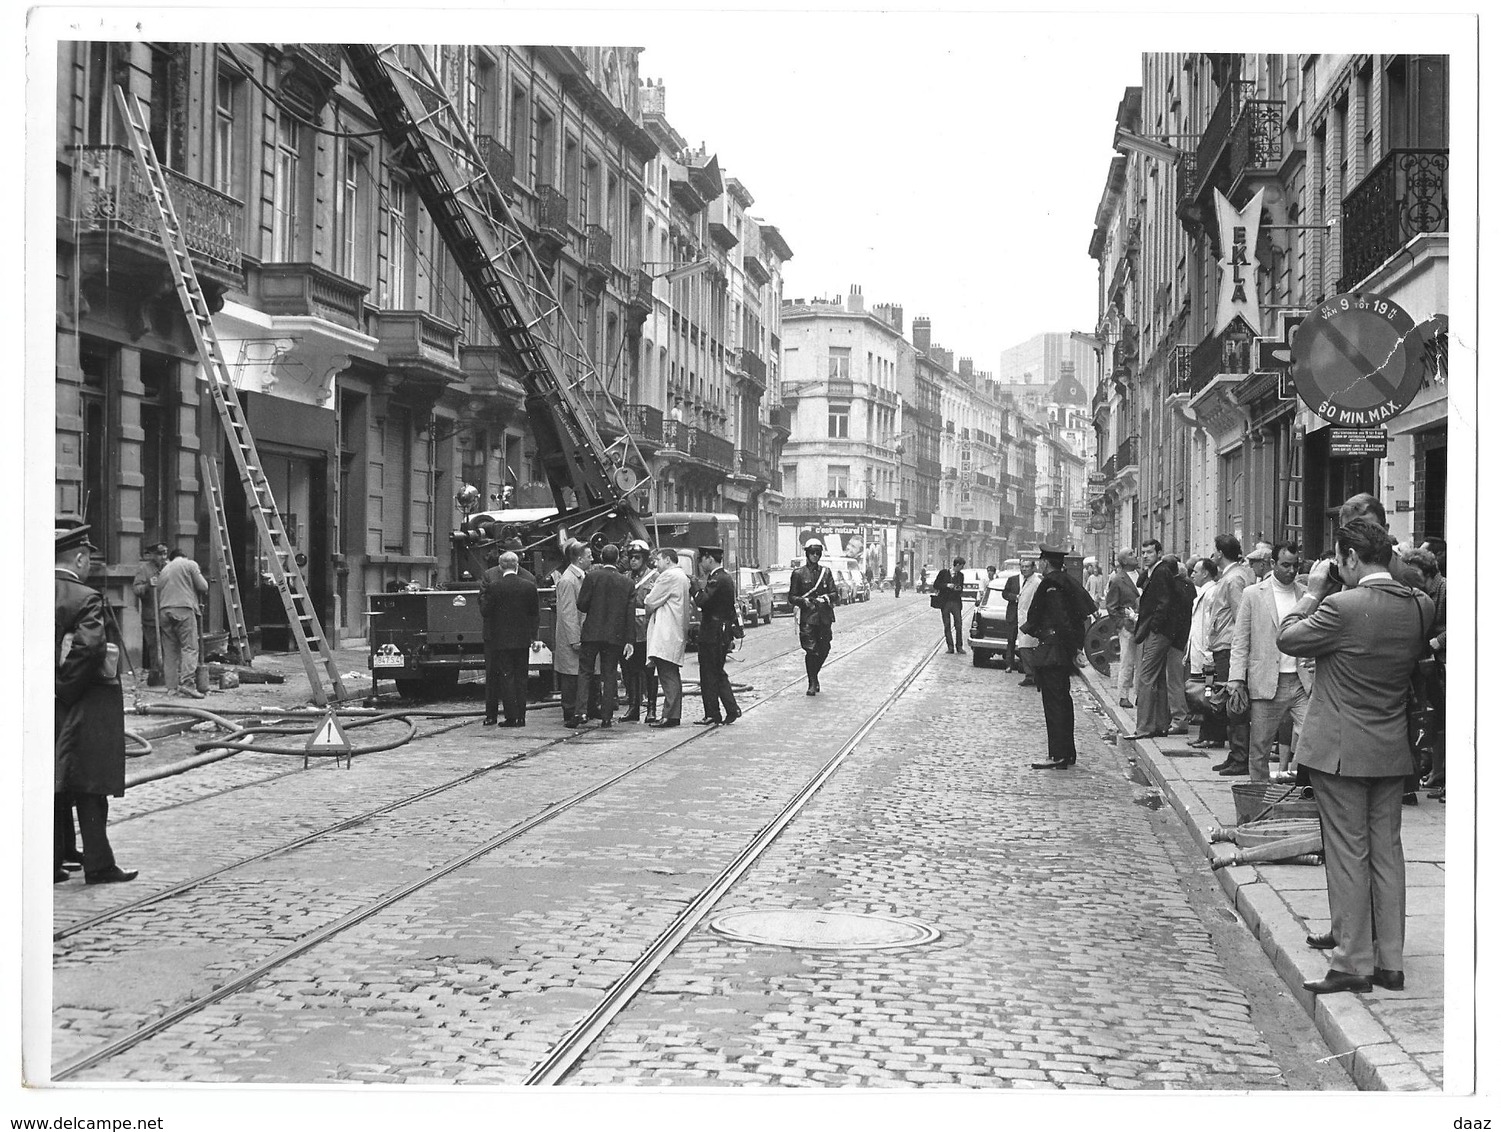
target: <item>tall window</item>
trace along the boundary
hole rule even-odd
[[[601,180],[601,166],[597,160],[591,157],[586,160],[584,185],[585,191],[584,211],[585,223],[604,226],[607,222],[604,210],[604,197]]]
[[[828,366],[828,379],[833,380],[849,380],[851,372],[851,348],[831,347],[829,351]]]
[[[106,343],[85,339],[80,342],[80,367],[84,377],[80,392],[82,493],[81,510],[85,520],[92,528],[92,540],[108,561],[114,552],[112,517],[117,509],[112,504],[113,485],[119,481],[113,472],[111,389],[117,388],[118,348]]]
[[[850,479],[850,467],[846,465],[829,465],[827,469],[828,485],[828,498],[848,498]]]
[[[473,63],[473,99],[472,118],[475,134],[498,136],[499,110],[499,90],[495,60],[487,53],[476,48]]]
[[[514,155],[516,172],[524,179],[524,171],[530,169],[529,160],[531,149],[527,92],[523,86],[513,84],[511,91],[509,137],[509,143]]]
[[[229,65],[221,61],[216,81],[213,153],[214,187],[228,195],[238,195],[238,143],[235,124],[240,117],[239,104],[244,84],[238,77],[229,71]]]
[[[1433,55],[1400,56],[1389,64],[1386,73],[1386,111],[1384,117],[1387,148],[1448,148],[1447,113],[1448,70],[1446,57]]]
[[[381,545],[386,553],[406,554],[408,545],[411,421],[410,409],[394,404],[389,406],[387,417],[380,423],[382,520]]]
[[[168,356],[143,351],[140,355],[140,378],[143,390],[140,406],[140,425],[142,433],[140,468],[142,482],[141,515],[144,536],[149,541],[164,540],[169,533],[167,524],[171,518],[174,446],[177,431],[172,425],[172,406],[177,362]]]
[[[537,187],[554,185],[556,180],[556,129],[553,116],[545,110],[539,108],[537,112],[536,143],[536,164],[535,183]]]
[[[94,145],[107,144],[114,139],[117,114],[113,88],[117,84],[128,86],[128,44],[92,43],[89,47],[89,56],[87,76],[87,112],[86,135],[88,144]]]
[[[562,190],[570,205],[570,212],[574,217],[583,218],[583,206],[580,181],[580,156],[578,140],[569,135],[565,140],[563,153]]]
[[[406,182],[393,174],[391,179],[387,203],[387,228],[388,256],[384,306],[390,309],[405,309],[407,302],[407,285],[410,261],[410,236],[408,220],[408,200],[409,192]]]
[[[832,438],[845,439],[849,434],[849,404],[830,404],[828,414],[828,436]]]
[[[297,216],[296,203],[299,166],[300,124],[284,111],[278,116],[273,195],[272,260],[286,262],[296,258]]]
[[[152,49],[149,134],[158,160],[164,167],[182,170],[185,162],[186,104],[187,100],[186,81],[186,44]]]
[[[359,263],[364,242],[362,238],[364,220],[363,209],[360,199],[360,183],[366,154],[351,144],[346,143],[335,195],[336,270],[347,278],[358,281],[363,279],[363,264]]]

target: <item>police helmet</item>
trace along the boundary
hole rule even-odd
[[[644,557],[650,553],[650,546],[645,540],[637,538],[630,540],[626,547],[626,551],[627,555],[641,555]]]
[[[802,545],[805,552],[815,549],[821,552],[825,549],[824,544],[818,538],[810,538]]]

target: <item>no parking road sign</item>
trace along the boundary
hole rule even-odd
[[[1390,300],[1355,293],[1336,296],[1312,310],[1295,331],[1292,341],[1292,374],[1299,397],[1320,416],[1334,424],[1366,428],[1379,425],[1400,413],[1419,391],[1423,376],[1423,344],[1410,315]]]

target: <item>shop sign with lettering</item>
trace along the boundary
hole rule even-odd
[[[1215,327],[1216,334],[1223,332],[1239,314],[1258,334],[1262,331],[1257,285],[1258,266],[1255,255],[1259,232],[1263,190],[1258,190],[1243,209],[1237,210],[1223,194],[1216,188],[1215,199],[1221,248],[1219,296]]]

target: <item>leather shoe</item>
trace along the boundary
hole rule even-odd
[[[1234,758],[1230,757],[1217,764],[1213,765],[1210,769],[1215,772],[1221,771],[1227,768],[1238,764]]]
[[[1316,949],[1324,950],[1333,949],[1336,945],[1336,941],[1331,931],[1318,935],[1311,934],[1306,937],[1306,941],[1309,946]]]
[[[1205,749],[1211,744],[1206,740],[1193,740],[1187,744],[1190,748],[1199,749]]]
[[[488,716],[483,719],[482,724],[484,726],[495,726],[499,723],[497,717]]]
[[[604,729],[613,728],[614,724],[614,720],[610,718],[603,718],[600,723],[600,729]]]
[[[514,728],[524,727],[525,723],[524,720],[506,720],[500,723],[499,726]]]
[[[1405,806],[1414,806],[1418,805],[1418,797],[1416,792],[1408,792],[1403,795],[1401,803]]]
[[[1121,697],[1118,702],[1119,706],[1123,708],[1130,709],[1134,708],[1134,703],[1126,697]]]
[[[1346,992],[1365,993],[1371,991],[1372,983],[1368,977],[1330,969],[1323,979],[1306,981],[1302,983],[1303,988],[1315,994]]]
[[[648,713],[645,718],[645,723],[649,726],[656,724],[658,722],[658,718],[655,713]]]
[[[1019,687],[1035,686],[1035,682],[1031,677],[1026,677],[1018,683]]]
[[[955,648],[955,652],[958,654],[963,654],[967,651],[961,646]]]
[[[1231,763],[1217,773],[1222,777],[1249,776],[1249,768],[1248,764],[1240,763]]]
[[[1376,968],[1370,978],[1371,983],[1384,989],[1392,991],[1403,991],[1405,987],[1405,976],[1403,971]]]
[[[1187,726],[1171,727],[1165,734],[1169,736],[1177,736],[1190,734]]]
[[[639,711],[631,711],[620,717],[618,722],[625,723],[635,723],[640,722],[641,718]]]
[[[725,717],[724,722],[727,725],[734,723],[744,712],[737,710],[732,713],[728,713]]]
[[[1045,762],[1035,763],[1031,764],[1031,768],[1039,770],[1068,769],[1072,767],[1076,760],[1072,759],[1055,760],[1051,759]]]
[[[654,728],[668,728],[680,726],[680,721],[667,719],[649,722],[647,726]]]
[[[85,873],[85,880],[87,884],[98,884],[128,882],[134,880],[138,875],[138,870],[123,870],[114,865],[106,869],[91,874]]]
[[[805,693],[806,696],[813,696],[817,695],[817,691],[814,686],[810,684]]]
[[[1127,740],[1136,740],[1149,739],[1161,737],[1164,733],[1148,731],[1144,732],[1135,732],[1121,735],[1120,738]]]
[[[70,879],[70,874],[66,869],[60,868],[56,868],[54,872],[54,884],[65,882]]]
[[[697,721],[695,721],[696,725],[722,725],[723,720],[707,716]]]

